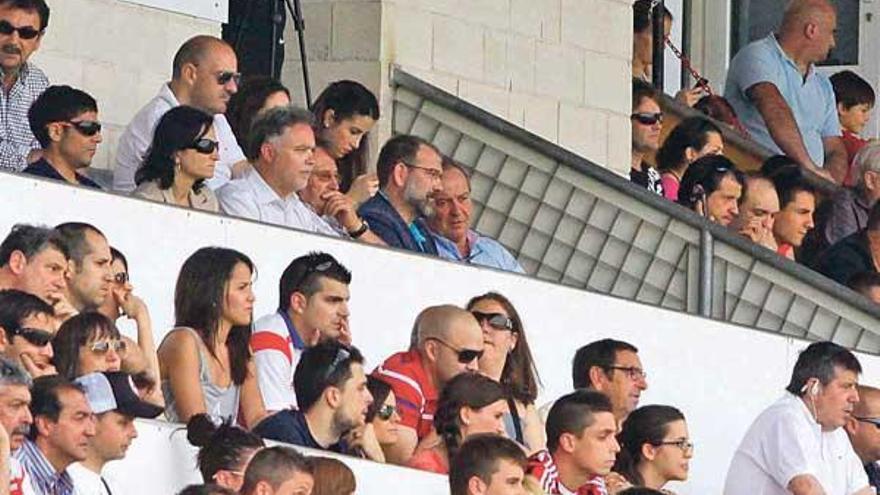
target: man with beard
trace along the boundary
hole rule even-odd
[[[0,481],[8,475],[9,495],[30,495],[34,494],[29,477],[17,459],[11,457],[11,453],[17,451],[23,444],[29,432],[32,419],[29,409],[31,398],[30,390],[31,380],[22,368],[6,358],[0,357],[0,426],[0,463],[6,463],[0,467]]]
[[[380,185],[380,191],[360,207],[359,212],[369,225],[371,230],[381,238],[387,245],[412,251],[434,255],[438,254],[437,246],[424,220],[433,212],[433,195],[442,190],[442,161],[440,153],[433,145],[418,137],[409,135],[399,135],[389,140],[383,147],[378,158],[377,169]]]

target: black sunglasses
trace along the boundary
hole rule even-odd
[[[633,113],[630,117],[635,120],[639,123],[646,126],[650,125],[654,125],[659,122],[662,123],[663,119],[663,112],[651,113],[640,112],[638,113]]]
[[[95,121],[66,121],[81,134],[88,137],[93,136],[102,131],[102,123]]]
[[[483,350],[461,349],[455,347],[441,339],[435,337],[431,337],[430,340],[435,340],[456,353],[458,362],[461,364],[467,364],[479,359],[483,355],[484,351]]]
[[[471,311],[471,312],[479,323],[487,322],[493,329],[505,331],[514,331],[514,324],[511,318],[501,313],[487,313],[476,311]]]
[[[30,26],[16,27],[7,21],[3,20],[0,23],[0,34],[5,35],[11,35],[15,32],[18,32],[20,38],[27,40],[33,39],[39,36],[43,32]]]
[[[218,141],[213,140],[206,138],[200,138],[188,146],[186,149],[193,149],[198,152],[204,154],[210,154],[214,152],[219,146]]]
[[[396,407],[392,405],[388,404],[384,404],[376,411],[376,417],[384,421],[388,420],[393,416],[396,411]]]
[[[54,336],[51,332],[40,329],[20,327],[11,331],[12,335],[17,335],[23,338],[30,343],[38,347],[42,347],[50,343]]]
[[[880,429],[880,418],[870,418],[858,417],[854,417],[857,421],[864,422],[872,424],[877,428]]]
[[[225,85],[234,80],[237,86],[238,84],[239,86],[242,75],[239,72],[224,71],[217,73],[216,77],[217,83],[221,85]]]

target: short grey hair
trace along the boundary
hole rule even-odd
[[[23,368],[13,361],[5,357],[0,356],[0,388],[10,386],[25,386],[30,388],[32,384],[32,379],[28,373]]]
[[[854,163],[858,172],[858,183],[862,185],[864,173],[870,171],[880,173],[880,143],[872,142],[863,147],[856,155],[854,158]]]
[[[314,120],[312,113],[307,110],[291,105],[287,105],[266,110],[258,114],[251,126],[248,136],[246,153],[246,157],[251,160],[257,159],[260,153],[260,149],[265,142],[282,135],[287,128],[302,124],[313,126]]]

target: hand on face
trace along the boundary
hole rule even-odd
[[[357,176],[353,182],[347,194],[354,204],[358,205],[362,204],[374,196],[378,192],[379,186],[378,176],[374,173]]]
[[[28,353],[21,353],[20,358],[22,365],[32,378],[38,378],[44,376],[56,375],[58,374],[57,370],[50,362],[42,360]]]
[[[77,315],[79,312],[67,299],[62,293],[54,293],[49,295],[55,316],[58,321],[62,323],[72,317]]]
[[[360,227],[361,221],[357,214],[355,207],[351,199],[346,195],[338,191],[326,191],[320,198],[325,201],[325,214],[333,217],[349,231],[355,230]]]

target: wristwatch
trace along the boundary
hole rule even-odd
[[[360,218],[361,222],[361,226],[357,229],[352,231],[348,231],[349,236],[354,239],[356,239],[360,237],[368,231],[370,227],[368,222],[364,218]]]

